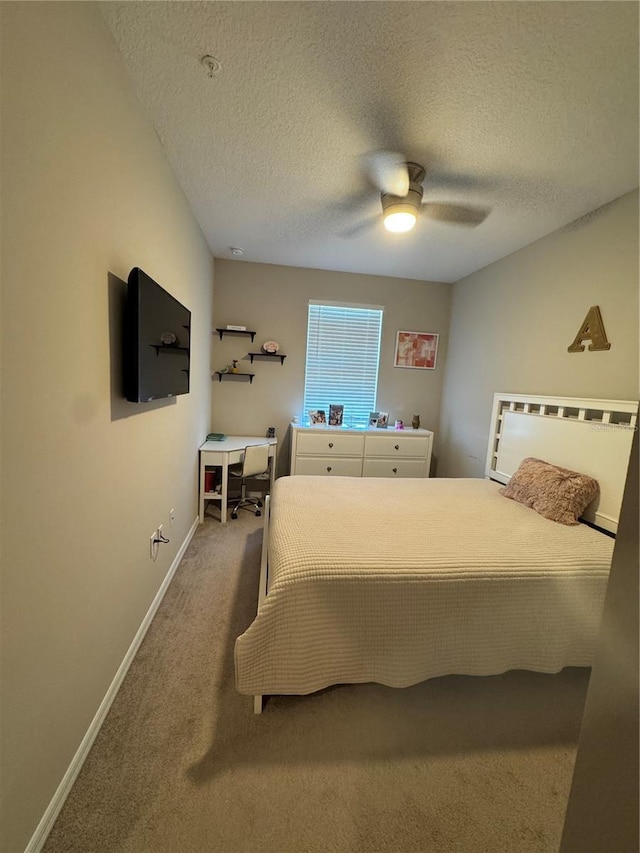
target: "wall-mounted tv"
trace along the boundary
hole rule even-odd
[[[189,393],[190,343],[191,312],[141,269],[137,267],[131,270],[128,281],[125,326],[124,371],[125,395],[129,402],[145,402]]]

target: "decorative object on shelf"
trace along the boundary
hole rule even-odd
[[[268,354],[275,354],[279,352],[280,346],[278,342],[274,341],[266,341],[262,346],[263,351]]]
[[[233,331],[247,331],[247,327],[243,325],[235,325],[227,324],[226,326],[226,330]]]
[[[418,414],[414,414],[412,420],[412,428],[415,429],[419,429],[420,427],[420,415]]]
[[[404,425],[402,420],[397,419],[395,422],[395,428],[396,430],[400,430],[404,429]]]
[[[589,339],[588,351],[605,351],[611,349],[611,344],[608,342],[599,306],[592,306],[589,310],[573,342],[568,348],[568,352],[582,352],[585,350],[584,341]]]
[[[226,434],[220,433],[209,433],[206,438],[207,441],[221,441],[227,438]]]
[[[169,331],[165,331],[160,334],[160,341],[163,346],[172,346],[177,344],[178,342],[177,336],[173,332]]]
[[[330,404],[329,411],[329,426],[342,426],[343,422],[343,418],[344,406],[341,404]]]
[[[231,373],[236,374],[238,373],[238,360],[233,359],[235,360],[232,360],[232,364],[229,369],[230,374]]]
[[[275,438],[275,427],[268,427],[266,435],[267,438]]]
[[[308,414],[311,425],[326,424],[326,414],[324,410],[309,410]]]
[[[396,344],[394,360],[394,367],[420,369],[435,369],[439,334],[407,331],[398,331],[396,337]]]
[[[387,412],[378,412],[378,415],[376,427],[379,429],[387,429],[388,425],[389,416]]]
[[[370,428],[376,428],[377,426],[379,414],[378,412],[370,412],[369,416],[369,420],[368,424]]]

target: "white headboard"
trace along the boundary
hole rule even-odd
[[[605,530],[616,533],[630,454],[633,433],[637,426],[638,403],[634,401],[618,401],[534,396],[496,392],[493,403],[485,477],[507,484],[523,458],[530,456],[592,476],[600,483],[600,495],[585,511],[584,518]]]

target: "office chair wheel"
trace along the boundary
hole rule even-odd
[[[238,517],[236,512],[232,512],[231,514],[231,518],[233,519],[237,519]]]
[[[260,509],[263,505],[263,504],[261,500],[259,500],[257,501],[257,505]]]
[[[255,514],[257,518],[258,517],[261,516],[261,511],[258,509]]]

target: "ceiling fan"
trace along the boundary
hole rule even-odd
[[[429,218],[453,224],[468,226],[477,226],[490,214],[487,208],[427,201],[423,200],[423,182],[426,176],[426,169],[419,164],[406,160],[403,154],[389,151],[377,151],[365,157],[365,169],[370,180],[381,193],[382,217],[386,229],[395,233],[407,232],[414,227],[419,215],[425,215]],[[377,216],[363,222],[346,232],[344,236],[353,236],[364,228],[378,221],[381,217]]]

